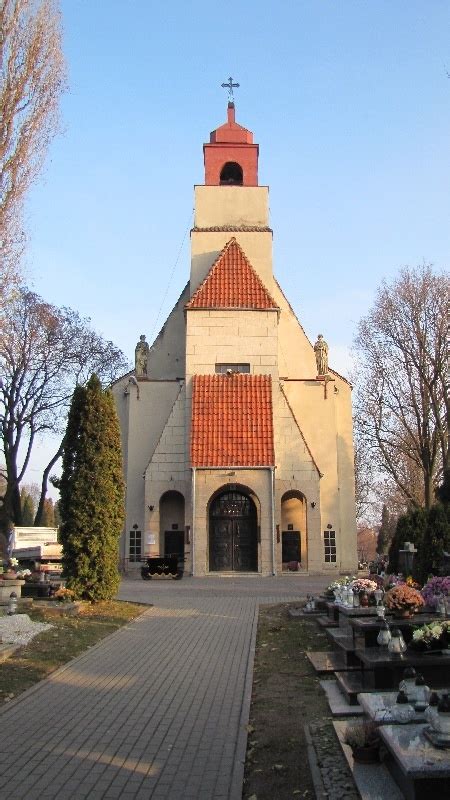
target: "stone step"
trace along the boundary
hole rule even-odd
[[[359,667],[352,666],[347,664],[344,655],[335,651],[315,651],[313,652],[307,652],[307,657],[317,674],[332,674],[341,671],[346,671],[359,670]]]
[[[360,660],[355,653],[355,645],[352,636],[344,632],[340,629],[327,629],[325,631],[328,638],[334,649],[343,654],[346,660],[346,663],[350,666],[361,666]]]
[[[333,726],[352,774],[362,800],[395,800],[404,800],[404,796],[387,768],[383,763],[373,764],[363,764],[355,762],[352,755],[351,749],[344,741],[346,725],[348,724],[344,721],[334,721]]]
[[[320,684],[326,694],[330,710],[333,716],[343,717],[351,717],[360,716],[364,714],[362,707],[358,703],[355,705],[350,705],[342,692],[341,692],[336,680],[321,680]]]
[[[327,616],[319,616],[316,620],[319,626],[323,628],[338,628],[339,626],[338,622],[332,620]]]
[[[293,619],[297,618],[306,619],[308,618],[313,619],[317,619],[321,612],[317,610],[313,611],[307,611],[302,607],[288,607],[288,613],[289,617]]]
[[[345,696],[350,705],[357,705],[358,703],[357,696],[359,692],[372,692],[376,690],[367,685],[368,681],[364,682],[363,679],[363,673],[359,669],[354,671],[336,671],[336,680],[341,691]],[[366,675],[368,672],[366,669],[365,671]]]

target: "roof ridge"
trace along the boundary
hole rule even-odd
[[[233,236],[225,245],[211,266],[206,276],[186,305],[185,309],[200,308],[209,308],[213,307],[269,309],[278,309],[278,306],[265,286],[259,275],[253,267],[237,239]],[[238,287],[239,298],[233,297],[233,288],[225,282],[220,283],[220,271],[222,266],[224,270],[228,267],[230,272],[235,265],[226,263],[226,257],[233,247],[236,248],[238,256],[243,262],[248,274],[239,274],[242,282]],[[252,281],[247,280],[249,275]]]

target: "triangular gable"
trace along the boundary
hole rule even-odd
[[[212,266],[208,274],[203,282],[186,305],[186,309],[198,309],[225,308],[229,309],[240,308],[262,310],[278,310],[278,307],[250,263],[242,249],[234,237],[226,245]]]

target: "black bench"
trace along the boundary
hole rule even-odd
[[[183,576],[183,561],[176,555],[152,557],[146,559],[146,565],[141,566],[141,576],[143,580],[149,580],[154,576],[170,576],[174,579],[181,579]]]

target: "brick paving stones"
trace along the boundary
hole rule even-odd
[[[241,796],[254,638],[259,603],[274,603],[296,599],[324,585],[325,580],[308,578],[185,579],[181,582],[124,580],[119,597],[154,604],[144,615],[105,639],[6,706],[1,711],[0,793],[6,792],[9,800],[56,798],[60,800],[147,799],[238,800]]]

